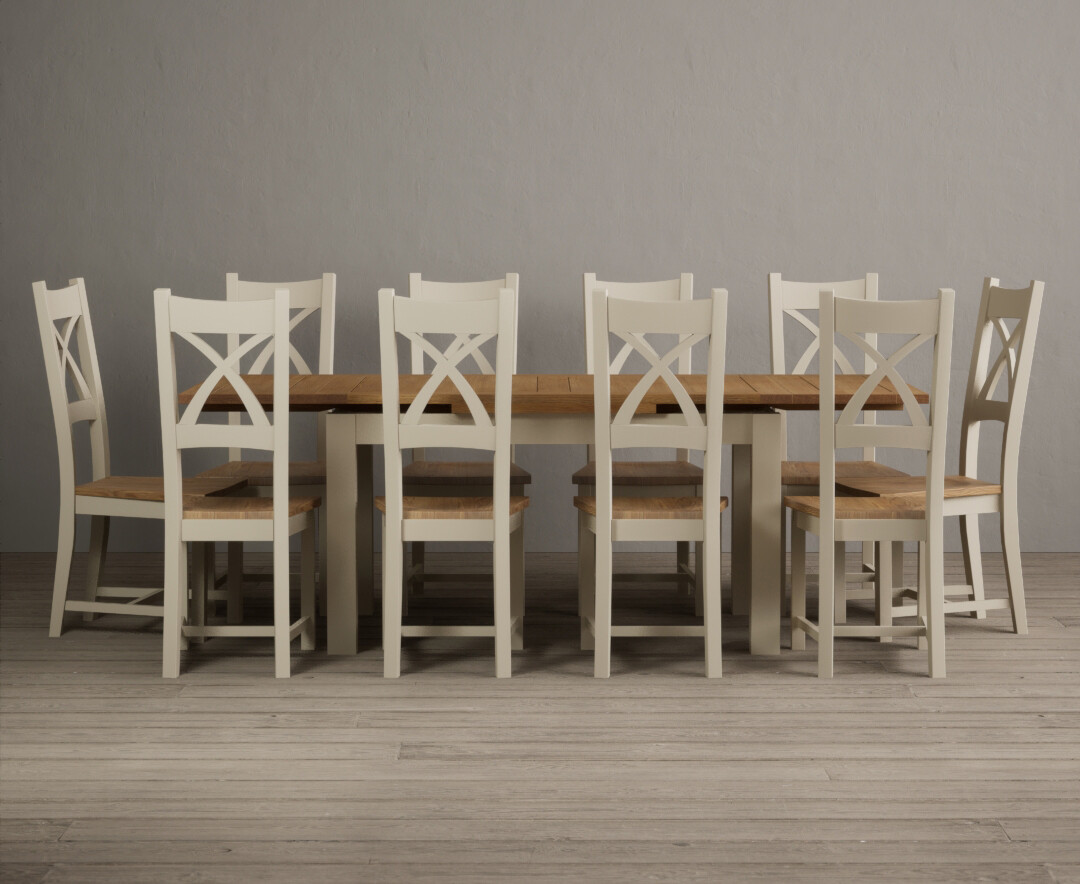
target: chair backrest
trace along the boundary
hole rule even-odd
[[[510,419],[516,307],[515,292],[504,288],[495,299],[438,303],[396,296],[391,288],[379,291],[379,310],[387,519],[393,523],[402,516],[402,452],[433,446],[485,450],[494,452],[493,493],[497,513],[505,512],[509,504],[510,446]],[[406,410],[400,410],[397,343],[399,334],[433,360],[434,368]],[[493,338],[496,343],[493,414],[489,414],[480,398],[459,369],[460,363]],[[468,408],[468,416],[425,412],[433,396],[448,379]],[[442,351],[429,338],[433,335],[452,335],[452,342]]]
[[[49,290],[43,281],[32,283],[58,445],[61,493],[74,495],[75,475],[73,426],[88,421],[91,446],[92,474],[94,480],[110,475],[110,461],[106,412],[95,345],[83,278],[75,278],[64,288]]]
[[[602,289],[593,293],[592,310],[593,352],[595,356],[594,392],[597,522],[610,523],[612,508],[612,451],[616,448],[642,448],[671,447],[704,451],[705,461],[702,493],[707,513],[719,504],[726,339],[727,290],[714,289],[710,299],[681,301],[639,301],[615,298]],[[671,366],[699,344],[708,346],[706,409],[704,416]],[[650,365],[649,370],[639,378],[613,415],[611,380],[625,360],[621,355],[627,345]],[[662,381],[675,397],[679,413],[637,414],[640,404],[655,383]],[[665,353],[659,353],[647,339],[648,334],[678,335],[678,342]],[[611,337],[617,339],[619,351],[612,359]]]
[[[807,311],[819,311],[819,293],[828,289],[838,298],[876,301],[878,297],[878,274],[868,273],[865,278],[841,282],[814,283],[784,280],[780,273],[770,273],[768,278],[772,372],[776,374],[787,374],[785,340],[785,317],[789,317],[809,332],[811,339],[790,370],[790,374],[805,374],[810,370],[820,347],[821,332],[819,324],[807,315]],[[834,360],[844,374],[852,374],[857,372],[839,347],[834,347]],[[862,373],[873,371],[872,362],[866,356]],[[867,342],[872,346],[877,346],[872,336]],[[820,370],[823,374],[827,367],[821,364]]]
[[[960,469],[966,476],[977,476],[980,429],[983,421],[1001,421],[1004,425],[1001,453],[1001,483],[1014,487],[1018,468],[1019,445],[1045,283],[1035,280],[1023,289],[1001,289],[998,279],[988,277],[984,281],[963,413],[960,448]],[[1001,346],[992,364],[990,360],[996,337]],[[1006,380],[1003,399],[995,398],[1002,379]],[[1016,325],[1010,330],[1007,323],[1014,320]]]
[[[831,290],[837,298],[878,301],[878,273],[868,273],[865,278],[841,282],[819,283],[784,280],[780,273],[770,273],[768,279],[770,319],[770,344],[773,374],[787,374],[785,320],[789,318],[810,333],[811,339],[794,364],[790,374],[804,374],[811,370],[820,348],[821,329],[806,312],[819,310],[820,291]],[[833,360],[844,374],[853,374],[857,371],[838,346],[833,347]],[[876,455],[872,447],[863,448],[862,460],[874,460]],[[870,373],[873,369],[872,359],[865,355],[862,373]],[[872,333],[865,339],[870,346],[876,347],[876,337]],[[864,415],[868,423],[876,422],[873,412]],[[830,370],[818,359],[820,374]],[[784,433],[785,459],[787,435],[786,428]]]
[[[835,367],[820,374],[820,493],[823,549],[834,539],[836,451],[841,448],[897,448],[926,452],[928,532],[940,537],[944,488],[945,448],[955,292],[942,288],[936,299],[904,301],[878,301],[838,298],[829,290],[820,292],[821,341],[834,344],[843,337],[861,350],[874,367],[837,416],[835,404]],[[928,413],[918,402],[912,389],[899,370],[901,362],[932,341],[933,355]],[[879,383],[889,381],[902,399],[902,413],[907,417],[908,425],[878,424],[865,420],[873,411],[864,411],[865,403]],[[887,356],[867,339],[872,335],[911,336]]]
[[[180,298],[172,296],[169,289],[157,289],[154,294],[166,509],[166,519],[181,518],[181,453],[188,448],[246,448],[271,452],[273,459],[273,479],[275,543],[280,525],[287,535],[289,438],[289,292],[279,289],[272,298],[240,302]],[[178,401],[175,347],[176,339],[182,339],[208,360],[212,368],[181,414]],[[240,374],[239,366],[244,358],[269,344],[272,351],[273,409],[264,408]],[[229,384],[241,398],[248,423],[200,423],[208,397],[221,382]],[[241,343],[222,354],[205,339],[210,335],[236,336]]]
[[[598,281],[595,273],[585,273],[583,279],[585,334],[586,372],[591,375],[595,373],[593,317],[593,293],[599,290],[607,291],[609,298],[632,301],[661,302],[692,301],[693,297],[693,274],[684,272],[676,279],[647,282],[624,282]],[[618,373],[634,351],[628,344],[623,346],[611,361],[611,371]],[[687,374],[691,373],[691,351],[686,349],[677,359],[677,374]],[[681,448],[676,450],[676,460],[686,462],[690,459],[688,449]],[[587,458],[592,461],[595,457],[594,446],[587,446]]]
[[[334,352],[336,309],[336,273],[326,273],[319,279],[296,282],[273,283],[241,280],[236,273],[227,273],[226,278],[226,301],[241,302],[272,299],[278,290],[285,290],[289,295],[290,333],[311,317],[316,317],[319,324],[317,370],[313,372],[311,364],[297,349],[292,339],[289,345],[289,355],[292,372],[299,374],[332,374],[334,370]],[[272,343],[267,343],[262,349],[251,354],[250,364],[243,369],[245,374],[261,374],[267,369],[274,351]],[[321,456],[325,443],[325,414],[321,413],[317,417],[317,444]],[[230,353],[239,345],[239,336],[234,334],[227,337],[227,346]],[[243,455],[241,449],[229,449],[229,460],[241,460]],[[230,415],[230,423],[239,423],[240,415]]]
[[[409,298],[448,303],[498,299],[502,291],[509,290],[513,293],[513,336],[512,371],[517,372],[517,305],[519,293],[519,274],[509,272],[504,278],[475,282],[443,282],[423,279],[421,273],[409,273]],[[415,374],[425,374],[424,348],[414,341],[411,348],[411,371]],[[480,373],[491,374],[496,371],[486,356],[478,348],[470,354]]]
[[[593,348],[593,293],[598,290],[605,290],[610,298],[635,301],[658,302],[689,301],[693,299],[693,275],[685,272],[675,279],[650,282],[622,282],[598,281],[595,273],[585,273],[583,280],[585,331],[586,372],[593,375],[595,363]],[[623,347],[612,361],[612,370],[618,372],[634,350],[628,345]],[[679,356],[677,374],[690,374],[690,351]]]

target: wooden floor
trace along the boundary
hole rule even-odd
[[[52,557],[9,554],[0,558],[0,879],[15,882],[160,882],[769,881],[1080,881],[1080,555],[1027,555],[1030,635],[1013,636],[1004,611],[983,620],[948,618],[948,680],[931,682],[912,642],[842,641],[835,680],[814,678],[814,648],[773,658],[749,658],[744,619],[725,619],[724,679],[707,681],[698,640],[617,640],[610,681],[591,679],[591,656],[577,650],[573,557],[535,554],[528,561],[526,651],[515,653],[513,680],[496,682],[490,641],[429,639],[408,641],[400,681],[383,681],[376,622],[366,624],[359,658],[296,653],[292,680],[274,680],[270,642],[214,640],[189,653],[179,681],[160,680],[160,628],[150,621],[106,617],[86,626],[74,614],[60,639],[46,638]],[[618,590],[622,623],[652,602],[675,620],[689,607],[670,586],[636,586]],[[417,618],[448,609],[484,614],[490,609],[475,586],[413,605]],[[151,583],[160,564],[154,556],[116,556],[109,582]],[[1003,591],[999,560],[986,556],[992,595]],[[655,555],[622,564],[656,566]]]

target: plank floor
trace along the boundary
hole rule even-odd
[[[0,556],[0,880],[15,882],[304,882],[939,881],[1080,882],[1080,555],[1029,555],[1025,558],[1030,635],[1014,636],[1007,613],[948,617],[948,680],[928,680],[925,655],[910,642],[839,641],[835,679],[815,678],[815,647],[769,659],[748,656],[745,618],[725,617],[724,679],[706,681],[700,639],[616,639],[610,681],[591,679],[591,655],[577,650],[575,561],[571,555],[532,554],[527,563],[526,651],[514,653],[514,678],[497,682],[490,640],[406,639],[401,680],[382,680],[377,621],[364,622],[361,655],[348,659],[295,651],[291,680],[274,680],[270,641],[214,639],[188,653],[179,681],[160,679],[160,626],[149,620],[108,616],[86,624],[70,613],[61,639],[46,637],[53,557],[45,554]],[[659,583],[617,587],[617,622],[640,622],[650,609],[675,623],[691,611],[687,596]],[[447,585],[412,603],[414,619],[491,618],[483,589]],[[156,583],[160,557],[130,554],[111,559],[109,582]],[[656,569],[666,558],[639,554],[617,563],[617,569]],[[990,595],[1004,594],[1000,559],[985,557]],[[476,563],[460,557],[430,558],[449,569],[475,570]],[[251,614],[266,615],[265,590],[251,588]],[[958,582],[959,556],[950,556],[946,570]],[[77,557],[71,587],[82,587],[81,557]],[[869,616],[858,601],[852,617]]]

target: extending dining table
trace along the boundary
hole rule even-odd
[[[783,411],[819,409],[818,377],[811,375],[732,374],[725,376],[723,442],[732,446],[732,612],[749,615],[751,654],[772,656],[780,652],[782,585],[781,512],[781,463],[785,454]],[[381,377],[377,374],[292,375],[288,407],[293,411],[327,411],[325,447],[326,502],[327,572],[325,576],[328,654],[357,654],[359,617],[374,612],[374,450],[383,440]],[[586,374],[520,374],[513,377],[511,439],[514,445],[589,445],[594,441],[593,377]],[[658,380],[641,402],[637,413],[655,415],[651,420],[683,421],[676,399],[664,381]],[[444,414],[447,424],[468,419],[468,407],[447,379],[429,402],[428,411]],[[226,380],[221,380],[209,397],[204,408],[216,410],[242,410],[241,398]],[[886,377],[868,398],[865,409],[894,410],[903,407],[900,396]],[[843,409],[867,376],[837,375],[835,406]],[[263,406],[272,406],[272,378],[266,374],[242,376]],[[487,408],[494,410],[494,375],[465,375]],[[401,375],[399,382],[401,406],[409,405],[427,379],[426,375]],[[612,409],[618,408],[641,375],[612,376]],[[682,375],[680,379],[699,408],[705,406],[706,376]],[[190,401],[194,388],[181,394],[181,402]],[[919,402],[929,401],[925,393],[915,390]],[[567,507],[572,498],[567,474]]]

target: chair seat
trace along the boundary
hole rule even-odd
[[[857,479],[887,477],[900,477],[908,475],[900,470],[872,461],[836,461],[836,479]],[[781,465],[781,484],[791,486],[815,486],[819,485],[820,467],[818,461],[784,461]]]
[[[925,519],[925,509],[923,500],[913,497],[877,497],[864,496],[860,497],[835,497],[835,514],[837,519]],[[818,517],[821,513],[821,498],[816,496],[785,496],[782,503],[795,511]]]
[[[837,482],[837,488],[853,494],[890,498],[899,497],[924,497],[926,487],[926,477],[905,475],[895,477],[889,477],[858,479],[850,479]],[[974,478],[958,476],[945,476],[944,495],[946,499],[992,495],[999,495],[1003,492],[1000,484],[984,482]]]
[[[403,485],[492,485],[494,464],[490,461],[454,462],[421,460],[411,462],[403,467]],[[510,464],[510,485],[526,485],[532,483],[531,475],[515,463]]]
[[[110,476],[76,486],[75,496],[158,502],[164,502],[164,481],[162,477],[146,476]],[[246,483],[244,479],[236,477],[210,477],[203,475],[183,480],[183,492],[186,497],[199,497],[222,494],[241,489]]]
[[[664,486],[677,485],[698,486],[703,484],[703,469],[693,463],[682,461],[612,461],[613,485],[644,486],[653,485]],[[595,486],[596,468],[595,461],[591,461],[572,475],[572,484]]]
[[[272,484],[273,472],[272,461],[231,461],[200,473],[200,477],[213,478],[227,477],[245,479],[250,486],[268,486]],[[326,484],[326,468],[324,462],[289,462],[289,484],[311,486]]]
[[[185,497],[183,515],[184,519],[216,520],[221,519],[238,520],[270,520],[273,516],[273,497],[233,497],[223,496],[207,497]],[[321,498],[314,496],[289,497],[288,517],[293,517],[318,508],[321,504]]]
[[[437,497],[403,496],[403,519],[492,519],[494,506],[492,497]],[[509,514],[513,515],[522,511],[529,505],[529,498],[522,496],[510,496]],[[375,506],[381,512],[386,513],[386,497],[375,497]]]
[[[613,519],[703,519],[703,499],[699,497],[657,498],[635,497],[613,497]],[[596,516],[596,497],[574,496],[574,506],[585,513]],[[720,498],[720,511],[726,510],[728,504],[728,498]]]

